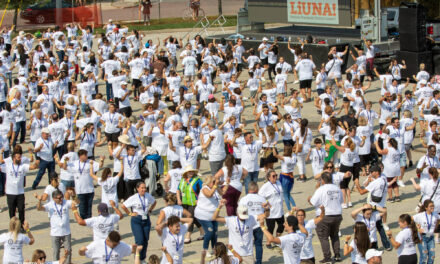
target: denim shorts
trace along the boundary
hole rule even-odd
[[[75,183],[74,181],[62,180],[61,179],[61,183],[63,183],[63,185],[67,188],[73,188],[75,187]]]
[[[406,152],[404,152],[400,154],[400,167],[404,167],[406,166],[407,158]]]

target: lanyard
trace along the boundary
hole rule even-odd
[[[89,144],[93,142],[94,137],[93,133],[90,137],[90,135],[87,131],[86,133],[86,137],[87,139],[86,140]]]
[[[249,154],[253,154],[254,150],[253,152],[253,142],[252,142],[250,147],[248,147]]]
[[[11,166],[12,164],[12,168],[16,178],[18,177],[19,170],[20,164],[17,166],[17,170],[15,170],[14,165],[12,162]]]
[[[179,239],[177,235],[176,236],[176,237],[169,231],[170,236],[172,237],[176,244],[176,252],[178,252],[180,247]]]
[[[107,246],[105,241],[104,240],[105,252],[105,261],[106,263],[110,260],[113,249],[113,247],[111,250],[109,254],[107,256]]]
[[[246,220],[244,220],[243,226],[243,230],[241,229],[240,222],[239,218],[237,216],[237,223],[240,235],[243,241],[243,235],[245,230],[245,226]]]
[[[130,170],[132,167],[132,166],[135,156],[133,156],[131,162],[129,158],[131,156],[127,156],[127,160]]]
[[[266,123],[266,127],[267,126],[270,124],[268,123],[269,117],[266,117],[264,114],[263,116],[264,122]]]
[[[145,196],[143,196],[143,200],[139,194],[138,195],[139,199],[141,203],[143,210],[143,212],[146,212],[146,207]]]
[[[271,183],[271,184],[278,194],[279,196],[280,194],[280,190],[276,183],[274,184]]]
[[[66,119],[68,126],[68,130],[70,130],[72,126],[72,120],[70,118],[66,118]]]
[[[41,130],[42,126],[42,124],[41,126],[42,121],[38,121],[38,120],[36,117],[35,120],[40,128]]]
[[[56,210],[56,211],[60,218],[62,218],[62,215],[63,205],[62,203],[59,211],[57,205],[54,201],[54,206]]]
[[[185,157],[187,162],[188,160],[188,159],[191,153],[193,147],[190,148],[188,152],[187,153],[187,148],[185,147],[184,151],[185,149]]]
[[[425,161],[427,158],[429,165],[429,167],[433,167],[433,164],[431,164],[431,162],[428,156],[426,154],[426,157]],[[433,163],[434,163],[434,157],[433,159]]]
[[[394,128],[394,131],[397,133],[397,137],[401,138],[400,137],[400,133],[399,129]]]
[[[115,115],[114,113],[112,118],[111,112],[110,114],[109,112],[109,117],[110,121],[109,119],[110,123],[114,123],[113,122]]]
[[[367,115],[368,121],[371,121],[371,117],[370,119],[371,115],[371,111],[369,110],[367,110]]]
[[[196,141],[200,140],[199,139],[199,137],[200,131],[199,133],[198,129],[191,128],[191,130],[194,135]]]
[[[321,157],[320,152],[322,151],[317,149],[316,152],[318,156],[319,160],[318,159],[319,163],[321,163]]]
[[[432,217],[433,217],[431,213],[430,217],[431,215],[430,219],[431,221],[428,220],[428,216],[426,212],[425,213],[426,220],[427,222],[428,230],[425,231],[426,233],[429,232],[430,229],[432,225]]]
[[[46,144],[46,142],[43,138],[42,140],[45,145],[46,145],[49,150],[50,150],[49,140]]]
[[[81,161],[78,161],[78,168],[81,175],[82,175],[83,172],[85,168],[86,164],[86,162],[84,162],[84,164],[81,170],[81,163],[80,165]]]

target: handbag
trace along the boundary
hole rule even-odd
[[[377,203],[381,202],[384,192],[386,184],[386,181],[382,189],[382,193],[381,196],[373,196],[375,195],[371,194],[371,201]],[[382,178],[384,181],[386,180]]]
[[[418,204],[415,209],[415,213],[416,212],[418,213],[423,204],[422,203],[423,196],[421,196],[419,200]],[[433,200],[432,199],[436,192],[440,182],[440,180],[437,180],[437,183],[435,188],[432,194],[429,199],[429,200]]]

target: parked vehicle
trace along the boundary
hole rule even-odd
[[[43,0],[28,6],[21,11],[20,16],[21,18],[29,21],[29,23],[43,24],[55,22],[56,18],[56,0]],[[90,19],[93,15],[92,11],[88,7],[77,6],[74,1],[69,1],[63,0],[61,3],[62,20],[64,23],[77,22],[84,20]]]

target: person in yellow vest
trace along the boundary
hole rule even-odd
[[[191,213],[191,217],[194,219],[193,223],[189,226],[188,231],[185,236],[184,244],[188,244],[191,243],[191,235],[194,228],[194,224],[198,227],[200,231],[200,235],[196,240],[203,240],[204,236],[204,232],[202,228],[200,223],[194,217],[194,211],[196,207],[198,199],[199,194],[202,188],[202,180],[199,178],[197,169],[194,169],[192,165],[188,165],[184,169],[181,180],[178,187],[177,193],[178,204]]]

